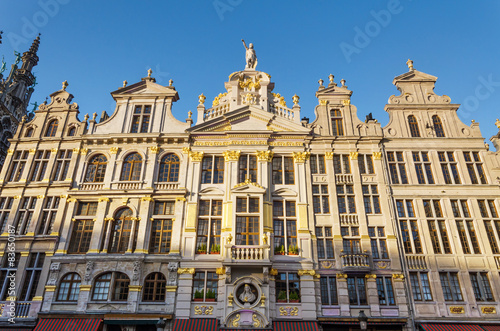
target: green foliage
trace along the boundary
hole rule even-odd
[[[286,292],[282,290],[282,291],[279,292],[278,296],[278,300],[285,300],[285,301],[287,300],[287,296]]]
[[[289,300],[299,300],[300,298],[297,292],[293,291],[289,294]]]
[[[198,246],[197,251],[198,252],[205,252],[207,251],[207,247],[206,244],[202,244]]]
[[[283,254],[285,252],[285,248],[282,244],[281,246],[275,246],[275,250],[274,248],[275,253]]]
[[[216,244],[214,244],[213,246],[212,244],[211,251],[213,253],[220,253],[220,245]]]
[[[289,249],[289,253],[296,255],[298,255],[299,250],[297,245],[290,245],[288,251]]]
[[[216,294],[215,290],[208,289],[206,295],[206,299],[215,299],[216,295]]]
[[[204,290],[195,290],[194,297],[194,299],[203,299],[204,294]],[[207,294],[208,296],[208,293]]]

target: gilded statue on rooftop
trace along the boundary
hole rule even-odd
[[[247,46],[244,40],[242,39],[243,44],[246,50],[246,65],[245,69],[255,69],[257,64],[257,58],[256,53],[253,47],[253,43],[250,43],[248,47]]]

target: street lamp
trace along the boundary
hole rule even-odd
[[[157,331],[163,331],[166,325],[166,323],[163,318],[164,317],[161,317],[156,324]]]
[[[364,310],[360,310],[358,317],[358,318],[360,325],[361,330],[366,330],[367,328],[367,322],[368,318],[364,312]]]

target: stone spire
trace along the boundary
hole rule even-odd
[[[37,55],[37,53],[40,43],[40,33],[34,40],[29,50],[23,54],[22,58],[23,62],[21,69],[28,70],[26,71],[31,71],[33,67],[37,65],[39,59]]]

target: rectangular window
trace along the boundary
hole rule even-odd
[[[339,109],[331,109],[330,111],[332,127],[332,135],[335,136],[342,136],[344,135],[343,124],[343,120],[341,112]]]
[[[452,254],[451,247],[445,220],[443,219],[435,219],[438,218],[442,218],[443,216],[441,206],[439,200],[423,200],[424,210],[426,215],[434,253],[439,254],[445,253],[446,254]]]
[[[295,201],[274,200],[273,203],[273,218],[274,240],[274,253],[282,255],[285,254],[294,255],[298,255],[296,210]]]
[[[240,156],[239,161],[239,174],[238,172],[239,183],[243,183],[248,179],[252,182],[257,182],[257,156],[245,154]]]
[[[343,238],[343,253],[346,254],[361,254],[361,248],[359,236],[360,236],[358,227],[341,227],[341,234]]]
[[[476,301],[494,301],[494,299],[490,283],[488,278],[488,274],[485,272],[470,272],[470,278],[472,286]]]
[[[438,152],[438,156],[445,181],[446,184],[461,184],[460,176],[458,171],[457,164],[453,152]]]
[[[396,203],[399,218],[402,237],[405,253],[410,254],[416,253],[417,254],[423,254],[422,246],[420,237],[419,232],[418,225],[414,211],[413,202],[412,200],[397,200]]]
[[[466,164],[467,169],[471,180],[472,184],[487,184],[486,175],[484,171],[483,166],[478,152],[463,152],[464,157]]]
[[[201,179],[202,184],[222,184],[224,179],[224,157],[220,156],[204,156],[202,162],[202,181]]]
[[[279,156],[275,156],[272,160],[272,172],[273,184],[277,184],[294,185],[294,162],[292,157]]]
[[[152,224],[150,237],[149,252],[151,254],[168,254],[170,251],[172,235],[173,219],[175,205],[175,201],[155,201],[154,212],[152,218]]]
[[[360,306],[363,305],[367,305],[366,290],[366,283],[364,277],[348,277],[347,280],[348,292],[350,305]]]
[[[199,204],[198,221],[196,250],[197,254],[220,254],[220,239],[222,215],[222,200],[201,200]]]
[[[78,202],[75,215],[74,217],[75,221],[73,223],[72,232],[68,253],[79,254],[83,254],[87,253],[90,247],[90,243],[92,235],[94,224],[94,218],[97,212],[97,202]]]
[[[500,220],[498,220],[498,215],[495,204],[494,200],[477,200],[481,216],[483,220],[487,235],[490,246],[493,254],[500,254],[500,250],[499,248],[498,241],[500,238]]]
[[[15,222],[14,221],[14,226],[16,229],[16,234],[21,235],[25,235],[28,231],[33,217],[37,199],[36,197],[24,197],[21,201]]]
[[[4,302],[9,295],[9,290],[11,279],[10,275],[15,277],[20,258],[20,253],[16,253],[13,257],[8,254],[4,254],[2,259],[0,256],[1,261],[0,272],[0,300]]]
[[[345,154],[336,154],[333,156],[334,170],[335,174],[350,174],[351,172],[349,155]]]
[[[358,158],[358,162],[360,173],[361,174],[374,174],[374,170],[373,161],[372,155],[368,154],[359,154]]]
[[[59,207],[60,197],[55,196],[53,197],[47,197],[45,201],[42,212],[41,218],[37,233],[39,235],[50,235],[53,231],[53,226],[56,218],[57,212]]]
[[[321,298],[322,304],[323,306],[327,306],[338,305],[338,299],[336,282],[336,278],[333,276],[323,276],[320,278]]]
[[[29,178],[30,181],[42,181],[45,175],[47,168],[49,157],[50,159],[51,151],[49,150],[40,150],[36,152],[33,162],[31,174]]]
[[[377,185],[362,185],[363,198],[364,202],[365,212],[367,214],[379,214],[381,213],[380,204],[379,192],[378,191]]]
[[[389,259],[386,240],[385,231],[384,227],[369,227],[368,230],[371,241],[372,255],[374,260],[383,259]]]
[[[330,213],[329,206],[329,202],[328,185],[324,184],[320,185],[313,185],[312,187],[313,199],[313,205],[314,213],[317,214],[328,214]]]
[[[382,305],[395,305],[395,299],[393,287],[392,283],[392,279],[389,277],[386,277],[380,276],[376,278],[377,288],[379,299],[379,304]]]
[[[216,273],[207,271],[203,271],[199,272],[196,272],[193,277],[193,301],[213,302],[217,302],[218,282],[218,277]]]
[[[315,231],[316,235],[317,243],[318,259],[334,259],[333,236],[332,227],[316,227]]]
[[[402,152],[387,152],[387,157],[389,165],[389,169],[392,183],[395,184],[408,184],[408,179],[405,166],[403,154]]]
[[[431,165],[428,155],[428,152],[412,152],[413,159],[415,166],[417,177],[419,184],[434,184],[434,180],[432,172]]]
[[[63,181],[67,178],[68,174],[69,167],[71,160],[73,151],[68,149],[69,150],[59,150],[57,153],[57,158],[55,162],[55,168],[53,174],[52,181]],[[103,182],[104,178],[104,173],[100,173],[96,175],[95,181]],[[102,174],[102,178],[98,176]]]
[[[132,119],[131,133],[144,133],[148,132],[149,125],[150,121],[151,111],[151,105],[136,105],[134,111]]]
[[[283,273],[279,273],[275,278],[276,294],[276,298],[278,303],[296,303],[300,302],[300,280],[297,274],[289,272],[285,272]]]
[[[474,224],[472,219],[466,219],[471,217],[467,200],[451,200],[452,209],[455,218],[460,218],[456,219],[456,223],[460,240],[464,254],[481,254],[478,239],[476,235]],[[463,217],[466,220],[459,219]]]
[[[322,155],[312,154],[310,157],[311,173],[314,174],[326,174],[325,157],[326,156]]]
[[[4,233],[6,229],[6,227],[11,210],[14,199],[10,197],[3,197],[1,198],[0,199],[0,233]]]
[[[354,191],[353,185],[344,184],[340,184],[336,186],[337,190],[337,200],[339,212],[341,214],[355,214],[356,212],[355,200]]]
[[[260,232],[259,223],[259,205],[260,203],[259,198],[251,197],[247,197],[243,198],[237,198],[236,213],[236,245],[259,245],[259,236]]]
[[[410,272],[410,280],[412,291],[413,297],[415,301],[431,301],[433,300],[428,276],[428,272]]]
[[[30,253],[28,257],[28,262],[26,266],[24,276],[24,280],[19,301],[32,301],[35,295],[37,289],[45,258],[45,253]]]
[[[439,274],[442,287],[445,301],[463,301],[463,298],[458,278],[458,274],[455,272],[440,272]]]
[[[11,182],[16,182],[20,181],[21,178],[25,167],[28,156],[28,151],[16,151],[13,157],[10,168],[9,172],[8,181]]]

